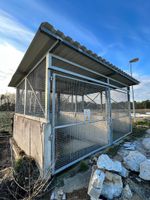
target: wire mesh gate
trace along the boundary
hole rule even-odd
[[[115,141],[121,138],[126,135],[132,131],[131,117],[130,106],[130,102],[129,91],[127,90],[116,89],[112,89],[110,92],[111,100],[111,111],[112,123],[112,127],[113,141]]]
[[[52,129],[54,137],[52,150],[53,154],[52,158],[52,162],[55,163],[55,172],[60,171],[76,162],[86,156],[100,149],[108,144],[108,122],[107,115],[108,117],[107,104],[107,88],[103,86],[98,84],[60,75],[53,74],[53,79],[52,112]]]

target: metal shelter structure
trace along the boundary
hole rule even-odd
[[[70,37],[66,37],[63,33],[54,29],[49,23],[42,23],[32,42],[18,68],[11,80],[9,86],[16,87],[16,110],[15,119],[14,138],[20,147],[28,154],[28,150],[19,138],[22,137],[29,139],[25,134],[19,135],[18,128],[19,126],[19,131],[24,132],[25,128],[29,126],[30,134],[32,149],[31,154],[39,163],[40,168],[45,172],[50,169],[51,173],[55,174],[59,172],[84,158],[109,146],[132,132],[132,127],[130,105],[130,86],[140,83],[139,82],[104,59],[98,56],[77,42],[73,41]],[[42,142],[40,153],[38,147],[32,139],[36,134],[33,127],[32,121],[36,121],[40,124],[39,129],[43,128],[40,135],[42,139],[36,138]]]

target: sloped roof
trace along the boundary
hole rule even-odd
[[[53,26],[46,22],[45,22],[40,25],[40,26],[36,34],[24,56],[18,68],[12,78],[9,84],[9,86],[16,87],[16,86],[21,80],[34,66],[44,55],[50,48],[52,46],[57,42],[55,41],[59,41],[55,47],[52,53],[61,57],[65,58],[78,64],[79,64],[96,71],[107,76],[119,81],[127,85],[134,85],[139,83],[139,81],[135,79],[131,76],[103,58],[90,50],[89,50],[78,42],[73,40],[70,36],[65,36],[63,32],[56,30]]]

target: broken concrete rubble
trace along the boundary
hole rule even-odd
[[[105,174],[102,170],[98,169],[96,169],[92,174],[90,181],[88,191],[88,195],[89,193],[90,197],[97,199],[98,199],[100,195],[102,190],[103,184],[105,178]]]
[[[129,172],[126,168],[122,166],[122,170],[119,174],[123,177],[125,178],[128,177],[129,173]]]
[[[144,147],[147,151],[150,151],[150,138],[144,138],[142,142],[142,143]]]
[[[135,150],[135,146],[136,146],[134,143],[130,142],[125,142],[123,145],[124,148],[128,150]]]
[[[66,195],[63,190],[62,188],[55,188],[55,189],[51,194],[50,200],[66,200]]]
[[[101,169],[111,171],[120,172],[121,174],[122,168],[121,162],[117,161],[112,161],[114,160],[110,159],[108,155],[104,154],[103,154],[99,156],[97,163],[98,168]]]
[[[147,129],[146,132],[148,134],[150,134],[150,129]]]
[[[112,199],[116,197],[119,197],[121,194],[123,187],[122,179],[121,176],[120,176],[116,174],[114,174],[110,172],[106,172],[106,176],[105,181],[104,181],[102,190],[101,195],[103,195],[105,198]]]
[[[142,179],[150,181],[150,160],[148,159],[146,160],[140,164],[140,174],[139,175],[141,179],[142,177]]]
[[[96,199],[94,200],[99,199],[100,195],[103,195],[105,198],[112,199],[120,196],[123,188],[123,184],[121,176],[126,177],[128,176],[128,170],[126,170],[126,168],[122,166],[121,162],[117,161],[112,161],[114,160],[110,159],[108,155],[104,154],[103,154],[101,155],[100,155],[97,161],[97,168],[99,168],[95,170],[91,176],[91,179],[89,184],[88,193],[89,194],[91,198]],[[115,173],[119,173],[119,175],[117,174]]]
[[[131,169],[129,170],[139,172],[140,168],[140,164],[147,159],[146,158],[142,153],[141,153],[137,151],[130,151],[128,155],[122,159],[124,159],[124,162],[128,169]]]
[[[133,195],[131,190],[128,184],[123,188],[122,195],[121,199],[126,200],[130,200],[131,199]]]
[[[117,172],[123,177],[127,177],[128,175],[128,170],[124,167],[123,167],[121,162],[119,161],[114,161],[111,159],[110,159],[108,155],[104,154],[100,155],[97,162],[97,166],[99,169],[111,171]]]

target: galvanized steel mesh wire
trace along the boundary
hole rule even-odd
[[[128,97],[128,92],[125,92],[120,90],[114,89],[116,90],[111,90],[111,108],[112,122],[113,140],[119,139],[121,137],[125,135],[131,131],[130,111],[130,103]]]
[[[24,101],[25,95],[25,81],[22,81],[18,87],[16,89],[16,108],[15,109],[17,113],[24,114],[24,105],[25,99]]]
[[[56,84],[55,105],[55,124],[56,126],[65,124],[76,123],[85,121],[85,116],[84,114],[85,110],[90,110],[90,119],[88,119],[92,122],[105,119],[106,118],[105,105],[105,88],[103,87],[92,84],[86,82],[82,82],[77,80],[67,78],[57,77]]]
[[[55,104],[55,148],[56,170],[86,155],[91,152],[100,148],[108,144],[107,116],[106,109],[106,102],[104,94],[106,90],[105,87],[90,83],[79,81],[79,80],[60,77],[58,76],[56,79]]]
[[[27,115],[29,115],[39,117],[45,117],[45,77],[46,71],[45,73],[46,67],[45,59],[27,76],[26,81],[26,92],[25,89],[25,81],[23,81],[24,85],[24,92],[18,95],[18,91],[17,94],[17,99],[19,98],[23,100],[23,103],[24,107],[21,107],[21,102],[17,100],[16,107],[18,107],[16,110],[17,113],[24,113]],[[20,84],[17,89],[17,92],[19,89],[21,84]],[[23,108],[23,112],[22,110]]]

